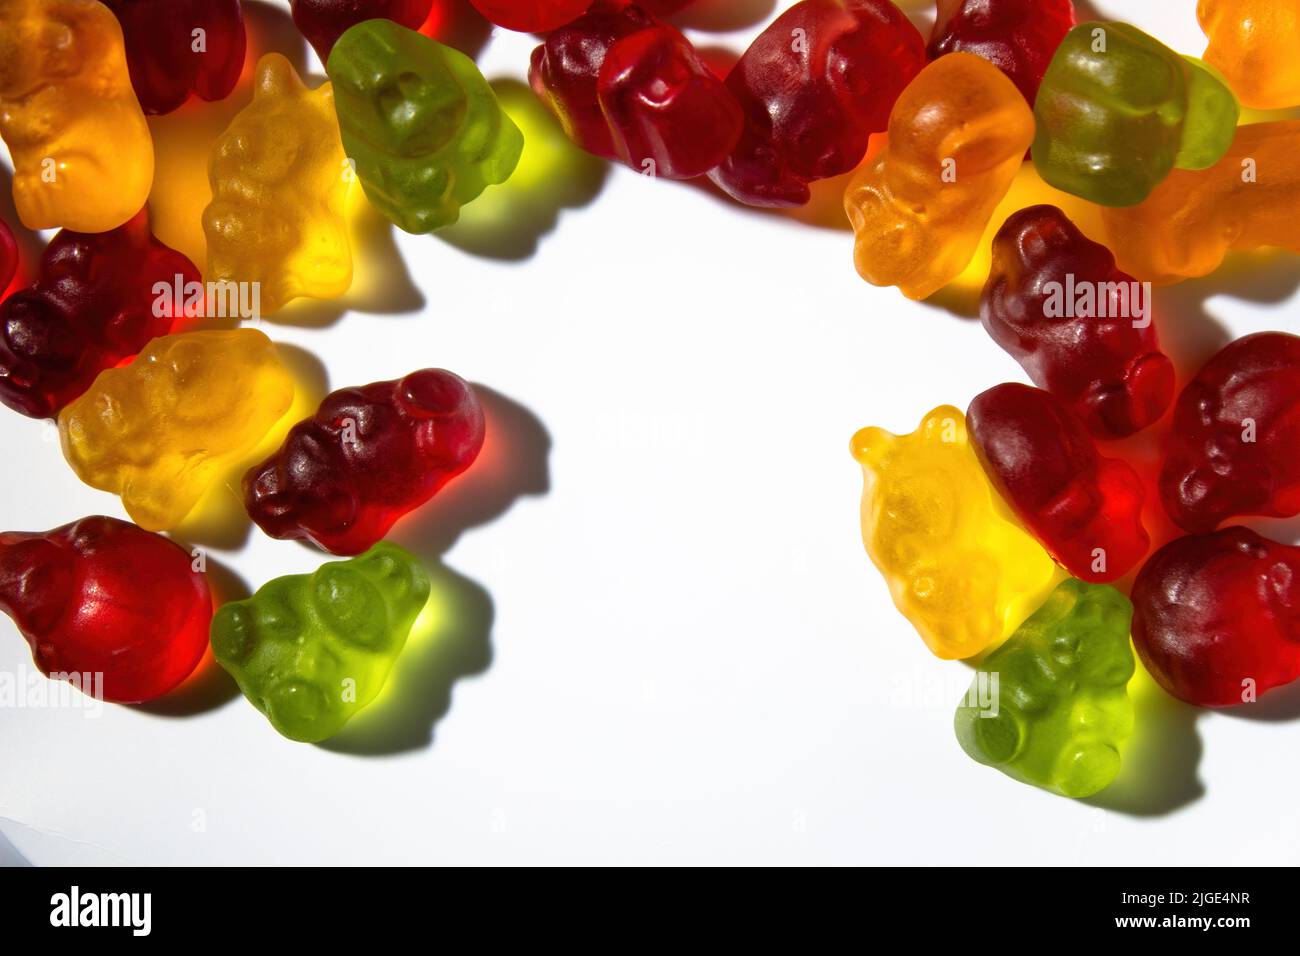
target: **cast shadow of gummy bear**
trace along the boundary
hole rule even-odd
[[[523,261],[535,255],[542,237],[556,229],[562,211],[587,206],[600,192],[608,175],[609,164],[573,145],[557,121],[526,84],[511,78],[498,78],[489,82],[504,112],[524,134],[524,149],[518,164],[507,181],[487,188],[480,196],[462,206],[458,221],[431,233],[438,239],[468,254],[503,261]]]
[[[1119,775],[1107,788],[1080,802],[1130,816],[1148,817],[1169,815],[1193,803],[1204,795],[1205,787],[1197,774],[1203,747],[1195,724],[1204,711],[1174,698],[1161,689],[1139,664],[1127,690],[1134,703],[1135,723],[1133,735],[1122,748],[1122,765]]]
[[[391,538],[421,558],[431,579],[431,599],[378,698],[337,735],[319,744],[325,750],[373,757],[415,750],[432,745],[435,724],[450,710],[453,686],[459,679],[484,672],[492,661],[493,600],[486,589],[445,564],[444,556],[466,530],[493,522],[523,497],[544,495],[550,490],[549,459],[551,440],[542,422],[527,408],[481,385],[474,385],[487,417],[487,438],[479,459],[420,512],[398,525]]]

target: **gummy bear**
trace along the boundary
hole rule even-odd
[[[243,484],[245,505],[251,518],[271,537],[308,540],[337,555],[358,554],[378,542],[401,516],[425,503],[446,483],[471,465],[483,445],[485,430],[483,410],[471,387],[456,375],[441,369],[424,369],[399,380],[340,390],[328,395],[314,416],[294,426],[281,449],[246,474]]]
[[[63,230],[47,245],[34,286],[15,293],[0,304],[0,402],[23,414],[37,418],[50,417],[89,388],[97,375],[139,352],[149,341],[170,331],[174,320],[171,308],[159,308],[156,284],[199,282],[199,271],[185,256],[158,241],[150,231],[147,213],[143,210],[125,224],[106,233],[85,234]]]
[[[863,468],[862,531],[868,554],[887,581],[896,606],[910,620],[935,656],[946,659],[970,658],[1004,639],[1046,595],[1060,577],[1050,556],[1013,518],[985,475],[971,447],[962,413],[952,406],[942,406],[927,414],[916,433],[898,437],[878,428],[863,429],[853,437],[852,452]]]
[[[1199,60],[1181,56],[1130,24],[1092,22],[1076,26],[1060,45],[1046,72],[1036,102],[1037,135],[1033,145],[1033,159],[1043,179],[1057,188],[1104,206],[1129,206],[1141,202],[1174,169],[1202,169],[1216,164],[1232,144],[1240,109],[1232,93],[1217,74]]]
[[[1300,337],[1279,332],[1261,332],[1235,340],[1210,359],[1178,397],[1159,485],[1166,511],[1180,527],[1190,532],[1210,532],[1228,517],[1250,515],[1289,517],[1300,513],[1300,411]]]
[[[1119,439],[1133,434],[1156,422],[1168,409],[1174,396],[1175,374],[1171,360],[1161,351],[1145,288],[1115,266],[1114,256],[1103,246],[1088,239],[1057,207],[1041,204],[1010,215],[994,239],[991,272],[981,298],[981,322],[994,340],[1020,363],[1035,383],[1066,403],[1098,439]]]
[[[725,83],[737,100],[745,116],[744,132],[731,156],[709,174],[714,183],[737,200],[758,206],[798,206],[810,201],[809,183],[851,171],[864,157],[870,135],[883,130],[898,95],[925,65],[925,42],[911,22],[888,0],[802,0],[777,18],[753,43],[732,69]]]
[[[995,767],[1015,779],[1072,798],[1089,797],[1111,784],[1121,769],[1120,747],[1134,730],[1134,707],[1126,688],[1136,669],[1128,641],[1133,606],[1123,594],[1111,587],[1070,579],[1064,581],[1003,645],[981,661],[974,680],[955,717],[955,733],[964,751],[977,762]]]
[[[1131,208],[1102,210],[1107,239],[1121,268],[1142,280],[1165,284],[1210,274],[1221,265],[1229,251],[1277,247],[1300,253],[1300,231],[1295,228],[1300,215],[1300,165],[1294,160],[1300,153],[1300,121],[1285,121],[1239,126],[1233,145],[1219,163],[1206,171],[1173,171],[1145,202]]]
[[[4,300],[5,294],[14,278],[20,262],[17,244],[7,223],[0,219],[0,300]]]
[[[64,455],[80,479],[93,487],[119,494],[131,519],[149,531],[167,530],[179,525],[223,472],[249,455],[290,407],[295,385],[266,335],[254,329],[243,328],[230,331],[205,331],[169,335],[153,340],[130,365],[103,371],[86,393],[63,409],[58,420]]]
[[[131,82],[145,114],[167,114],[182,105],[192,93],[207,101],[221,100],[230,94],[241,74],[246,50],[246,37],[239,0],[104,0],[119,20],[123,33]]]
[[[593,0],[471,0],[472,5],[489,21],[512,31],[536,33],[546,33],[566,24],[583,14],[591,4]]]
[[[347,29],[366,20],[382,18],[411,29],[419,29],[429,17],[434,0],[290,0],[293,21],[315,50],[322,64],[326,63],[334,44]]]
[[[1151,542],[1140,520],[1145,494],[1138,475],[1126,461],[1101,456],[1085,427],[1067,407],[1049,393],[1027,385],[1007,383],[985,391],[973,400],[966,415],[973,446],[990,480],[1019,518],[1036,536],[1052,556],[1074,576],[1095,584],[1119,579],[1146,555]]]
[[[650,17],[638,6],[598,0],[588,13],[552,33],[533,51],[529,75],[535,93],[554,110],[569,136],[582,148],[601,157],[621,160],[637,171],[667,178],[686,179],[705,174],[729,155],[740,135],[743,121],[739,105],[679,30]]]
[[[50,678],[69,680],[86,693],[121,703],[153,700],[175,688],[197,667],[207,648],[213,604],[205,574],[195,569],[190,553],[170,540],[113,517],[88,517],[46,533],[0,533],[0,609],[11,616],[32,647],[35,665]]]
[[[1259,694],[1300,678],[1300,549],[1271,541],[1244,527],[1234,526],[1210,534],[1179,537],[1156,552],[1138,575],[1132,593],[1134,607],[1133,638],[1140,659],[1161,686],[1176,697],[1195,705],[1221,707],[1254,701]]]
[[[212,620],[211,643],[216,660],[233,676],[247,699],[265,714],[277,732],[296,741],[317,742],[335,734],[379,693],[431,591],[427,573],[407,551],[383,541],[359,557],[323,564],[312,574],[280,577],[264,585],[252,598],[224,605]]]
[[[348,290],[352,277],[352,262],[344,206],[351,171],[346,161],[335,116],[332,89],[328,82],[313,92],[304,86],[287,59],[277,53],[268,53],[258,62],[252,102],[236,115],[212,148],[208,170],[213,199],[203,212],[203,226],[208,241],[208,281],[258,283],[261,314],[271,315],[294,297],[336,298]]]
[[[888,145],[856,175],[845,192],[844,204],[855,233],[855,265],[864,279],[876,285],[897,285],[908,298],[925,299],[957,277],[972,259],[995,208],[1010,189],[1033,135],[1033,116],[1012,82],[988,61],[969,53],[952,53],[927,66],[903,92],[890,115]]]
[[[967,52],[983,57],[1003,71],[1015,84],[1032,108],[1040,83],[1057,48],[1075,23],[1075,12],[1072,0],[937,0],[937,16],[926,51],[931,61],[952,52]]]
[[[96,0],[0,0],[0,133],[8,145],[14,165],[13,194],[19,217],[27,228],[35,230],[63,227],[86,233],[109,231],[127,221],[144,206],[153,180],[154,154],[149,129],[131,86],[121,29],[111,12]]]
[[[1200,0],[1197,9],[1198,20],[1210,41],[1203,59],[1223,74],[1244,105],[1262,110],[1283,109],[1300,104],[1300,5],[1288,0]]]
[[[513,173],[523,150],[523,135],[501,108],[494,93],[472,60],[455,50],[390,21],[377,18],[351,27],[340,37],[329,57],[327,71],[335,87],[335,103],[344,146],[370,202],[401,229],[413,233],[425,233],[457,221],[461,206],[477,197],[489,185],[504,182]]]

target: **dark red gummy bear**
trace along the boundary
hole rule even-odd
[[[1072,0],[938,0],[936,21],[926,50],[931,60],[952,52],[969,52],[990,61],[1005,73],[1021,91],[1030,106],[1034,106],[1040,84],[1050,62],[1065,36],[1075,24],[1075,12]]]
[[[1132,592],[1134,645],[1147,670],[1170,693],[1189,703],[1205,706],[1232,706],[1300,677],[1300,549],[1273,542],[1244,527],[1233,526],[1211,534],[1180,537],[1156,552],[1139,573]]]
[[[1218,352],[1185,388],[1178,399],[1159,483],[1162,500],[1172,520],[1189,532],[1210,532],[1228,517],[1250,515],[1288,517],[1300,513],[1300,337],[1280,332],[1263,332],[1240,338]]]
[[[1068,403],[1096,438],[1120,439],[1149,426],[1164,414],[1174,397],[1175,373],[1170,359],[1162,353],[1145,287],[1118,269],[1109,249],[1086,238],[1061,210],[1047,204],[1021,210],[1009,217],[994,239],[991,271],[981,299],[981,321],[994,340],[1020,363],[1035,384]]]
[[[388,19],[410,29],[419,29],[428,18],[434,0],[291,0],[291,13],[295,25],[316,51],[322,64],[326,62],[334,44],[343,33],[352,26],[363,21],[377,18]]]
[[[591,0],[471,0],[472,5],[489,21],[512,31],[536,33],[548,32],[570,22],[585,12],[591,4]]]
[[[93,675],[102,675],[102,694],[107,701],[144,702],[168,693],[190,675],[206,652],[213,605],[205,573],[195,570],[192,555],[170,540],[114,518],[96,515],[46,533],[0,533],[0,609],[11,616],[32,647],[35,665],[49,677],[80,680],[82,688],[89,692]]]
[[[8,224],[0,219],[0,299],[2,299],[16,273],[19,263],[19,254],[17,244]]]
[[[742,118],[739,106],[680,31],[655,19],[637,6],[599,0],[588,13],[552,33],[533,51],[529,75],[534,91],[552,107],[572,139],[585,150],[606,158],[620,159],[639,172],[682,180],[705,174],[729,154],[740,136]]]
[[[974,449],[991,481],[1021,520],[1060,564],[1076,577],[1094,583],[1106,583],[1122,577],[1146,555],[1151,542],[1140,520],[1145,493],[1139,476],[1127,462],[1101,456],[1087,430],[1069,408],[1047,392],[1027,385],[1010,383],[994,387],[977,396],[968,408],[967,423]]]
[[[51,417],[87,389],[99,372],[137,354],[151,339],[169,333],[174,320],[169,306],[159,307],[155,283],[165,283],[170,291],[180,275],[181,283],[200,282],[199,271],[185,256],[158,241],[150,232],[147,213],[143,210],[125,224],[109,232],[89,234],[61,230],[45,249],[35,284],[0,302],[0,401],[19,412],[35,418]]]
[[[192,93],[207,101],[223,100],[233,89],[241,73],[246,53],[246,35],[239,0],[104,0],[122,26],[130,78],[140,104],[146,114],[168,114],[180,106]]]
[[[243,482],[245,506],[252,519],[272,538],[308,540],[337,555],[357,555],[381,540],[399,518],[428,501],[445,484],[472,464],[483,445],[486,419],[470,384],[445,369],[424,369],[398,380],[339,390],[327,396],[314,416],[293,426],[280,450],[245,475]]]
[[[759,35],[731,71],[725,83],[745,112],[745,128],[733,153],[709,175],[717,185],[739,201],[758,206],[799,206],[810,201],[809,182],[849,172],[863,160],[871,134],[885,129],[895,101],[914,76],[926,65],[924,40],[909,20],[889,0],[804,0],[788,10]]]

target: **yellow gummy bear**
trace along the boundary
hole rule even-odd
[[[0,0],[0,134],[8,145],[14,165],[13,197],[22,224],[32,230],[64,227],[78,232],[106,232],[123,224],[144,207],[153,181],[154,157],[151,135],[129,79],[122,32],[114,13],[96,0]]]
[[[1221,72],[1243,104],[1254,109],[1275,110],[1300,105],[1300,5],[1291,0],[1199,0],[1197,11],[1198,20],[1209,41],[1203,59]]]
[[[272,341],[258,330],[243,328],[230,331],[203,331],[169,335],[152,340],[130,365],[103,371],[85,394],[64,408],[57,419],[64,455],[79,477],[93,487],[119,494],[130,517],[148,531],[168,530],[180,524],[217,479],[251,453],[290,406],[295,391],[294,380],[278,358]]]
[[[853,178],[845,193],[844,206],[855,233],[855,265],[862,278],[878,286],[898,286],[906,296],[917,301],[928,297],[959,276],[972,259],[995,208],[1009,190],[1033,140],[1035,127],[1033,115],[1019,90],[996,66],[973,54],[958,52],[942,56],[920,72],[900,95],[890,115],[887,146]]]
[[[898,437],[879,428],[864,428],[853,437],[850,451],[863,467],[865,481],[861,517],[866,552],[888,582],[895,605],[910,620],[935,656],[945,659],[967,659],[1004,640],[1042,601],[1063,576],[1043,547],[1017,522],[987,478],[969,442],[963,413],[953,406],[940,406],[927,415],[915,433]]]
[[[253,101],[237,114],[213,146],[208,169],[213,200],[202,213],[208,248],[208,281],[259,283],[261,314],[272,314],[294,297],[335,298],[346,292],[352,282],[352,260],[344,212],[348,185],[352,177],[341,142],[330,83],[309,91],[284,55],[269,52],[257,64]]]

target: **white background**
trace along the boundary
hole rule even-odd
[[[215,674],[152,708],[109,706],[98,720],[74,710],[0,709],[0,830],[34,862],[251,863],[1293,863],[1299,860],[1300,694],[1282,690],[1245,715],[1201,713],[1148,692],[1139,702],[1140,731],[1120,781],[1098,800],[1071,803],[974,764],[955,743],[950,718],[970,671],[932,657],[891,603],[859,540],[860,471],[846,451],[851,433],[867,423],[909,432],[928,409],[1025,376],[974,321],[859,281],[833,183],[822,219],[745,210],[700,189],[570,160],[555,182],[507,194],[510,220],[495,230],[480,220],[434,238],[366,227],[356,249],[359,288],[339,308],[299,303],[263,326],[315,380],[315,390],[395,377],[420,366],[445,366],[486,388],[492,437],[483,461],[393,535],[434,567],[443,621],[406,650],[385,700],[325,747],[290,743]],[[1300,270],[1274,259],[1159,295],[1167,348],[1187,371],[1235,333],[1288,326]],[[124,515],[117,500],[78,483],[43,423],[0,414],[0,527],[41,531],[92,513]],[[207,547],[232,592],[316,567],[322,555],[234,524],[177,535]],[[741,49],[773,15],[771,0],[701,0],[703,13],[680,22],[739,28],[690,31],[697,44]],[[1204,49],[1191,0],[1096,4],[1102,15],[1125,16],[1186,53]],[[485,30],[461,9],[460,33],[489,78],[522,77],[534,38]],[[249,3],[255,46],[304,55],[286,16]],[[27,645],[5,617],[0,623],[0,669],[23,676],[32,669]],[[932,4],[909,3],[925,31]]]

